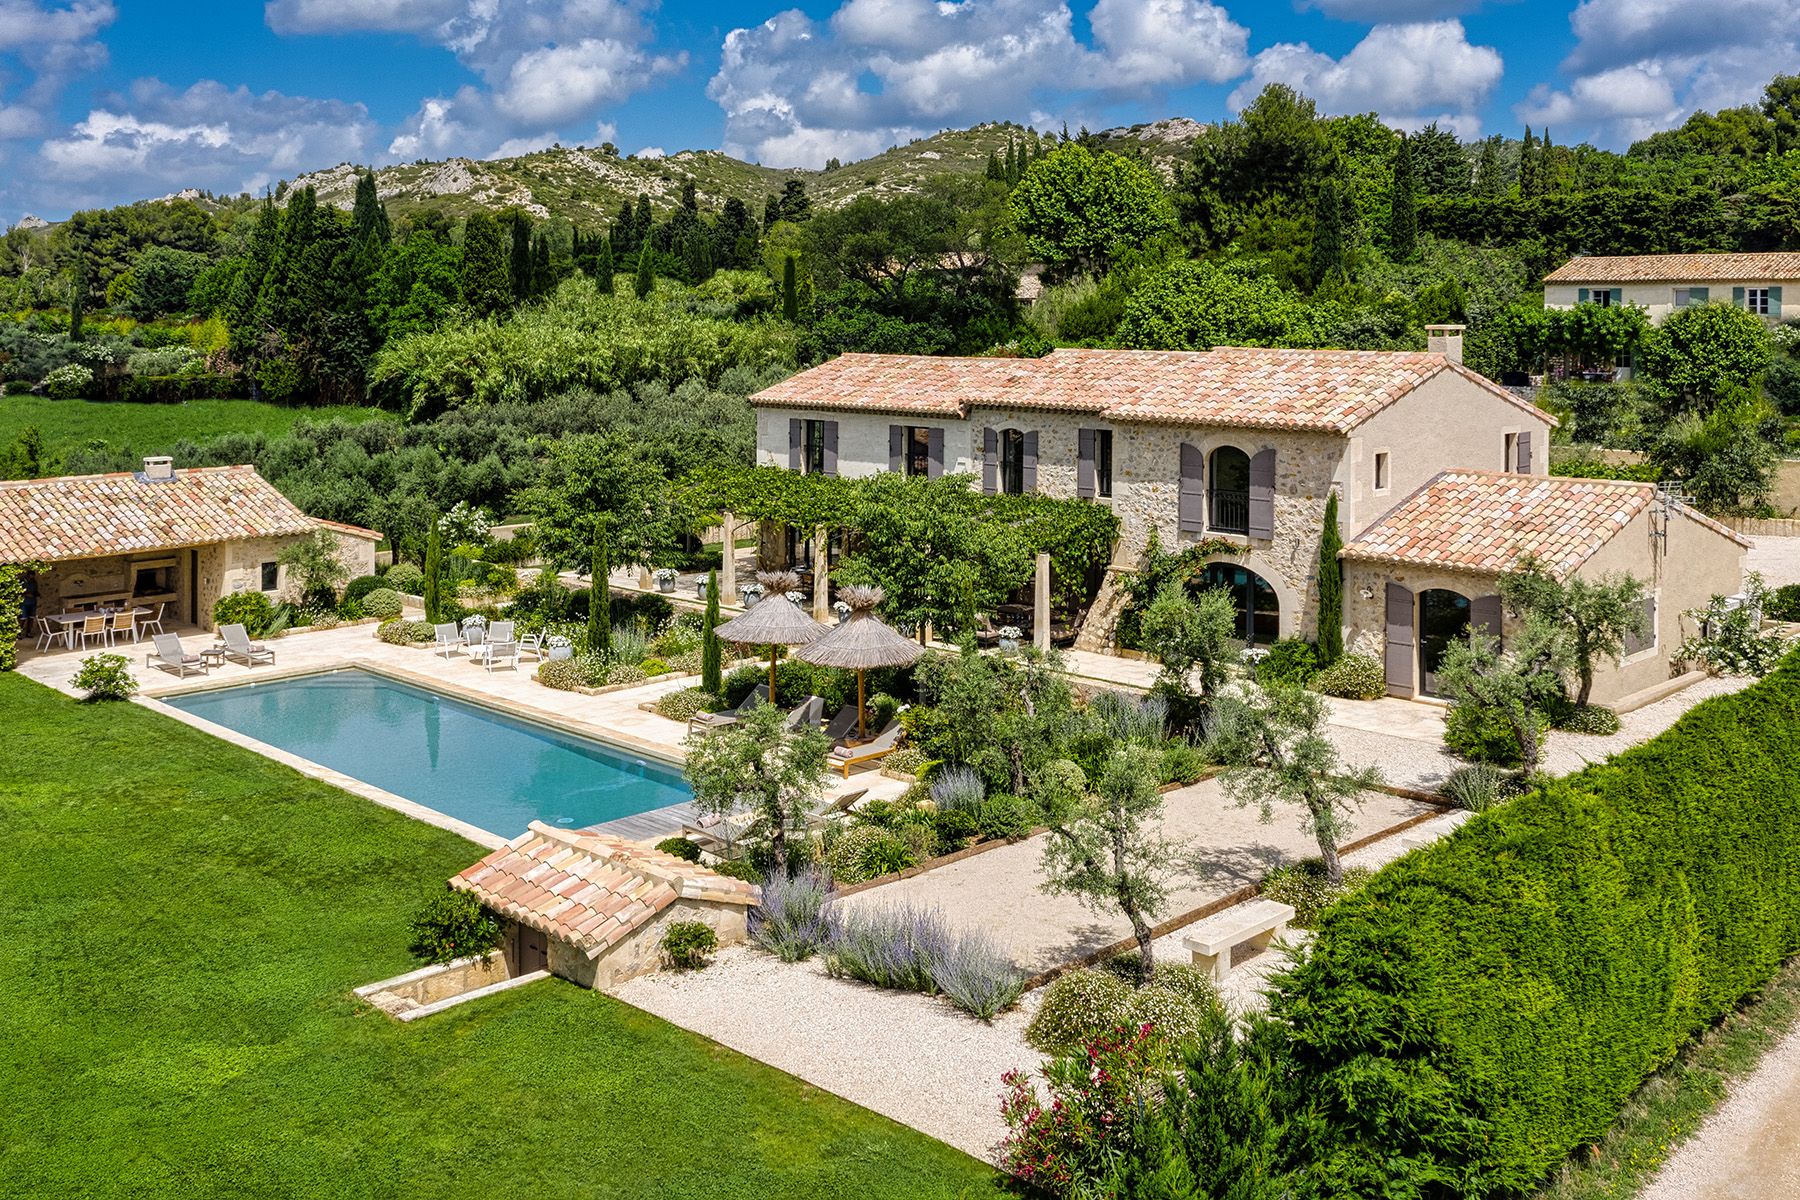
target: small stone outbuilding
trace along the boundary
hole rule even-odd
[[[527,831],[451,879],[450,887],[473,894],[484,906],[515,923],[517,941],[541,944],[525,952],[527,957],[542,954],[551,973],[589,988],[604,990],[657,968],[664,931],[673,923],[693,921],[712,927],[722,945],[744,941],[748,909],[761,898],[756,886],[609,834],[560,829],[534,821]],[[539,964],[522,961],[521,970],[535,969]]]

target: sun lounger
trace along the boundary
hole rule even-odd
[[[790,730],[817,729],[823,719],[824,701],[820,696],[814,695],[809,697],[789,713],[786,723]]]
[[[834,745],[851,735],[857,727],[858,711],[855,705],[844,705],[825,727],[826,738]]]
[[[200,654],[189,654],[184,651],[177,636],[170,634],[154,634],[152,638],[154,649],[146,658],[146,667],[154,666],[176,673],[178,677],[184,677],[190,671],[201,674],[207,674],[207,668]]]
[[[853,746],[846,742],[834,747],[828,757],[828,767],[840,770],[845,778],[849,777],[851,766],[866,762],[876,761],[894,752],[905,731],[898,721],[891,723],[868,742]]]
[[[228,624],[220,627],[218,632],[224,643],[224,655],[229,659],[241,660],[247,667],[260,663],[274,664],[275,653],[262,644],[251,642],[244,624]]]
[[[735,856],[737,845],[751,829],[754,823],[753,814],[737,813],[723,818],[704,816],[693,823],[683,823],[681,833],[699,845],[701,849],[720,857]]]
[[[716,729],[725,727],[736,723],[744,712],[756,704],[768,702],[769,690],[767,684],[759,684],[736,708],[727,712],[697,714],[687,722],[689,732],[699,729]]]
[[[868,794],[867,788],[846,793],[835,800],[831,805],[810,817],[808,821],[809,830],[822,827],[835,818],[849,814],[857,803]]]

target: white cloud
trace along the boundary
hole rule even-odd
[[[1270,83],[1287,83],[1315,100],[1324,112],[1339,114],[1373,111],[1394,128],[1414,129],[1435,119],[1467,139],[1480,135],[1480,108],[1505,71],[1502,57],[1494,48],[1470,44],[1459,20],[1377,26],[1342,59],[1333,59],[1303,43],[1281,43],[1257,54],[1249,79],[1231,93],[1229,105],[1241,111]]]
[[[13,63],[24,84],[9,96],[7,73],[0,69],[0,140],[36,136],[47,130],[58,97],[73,76],[104,65],[108,52],[97,36],[117,17],[112,0],[73,0],[61,6],[49,6],[36,0],[0,0],[0,68]]]
[[[37,152],[42,176],[40,189],[70,208],[84,203],[115,202],[121,193],[150,196],[190,186],[226,192],[254,191],[268,183],[324,164],[361,159],[374,128],[363,105],[231,88],[208,80],[179,91],[155,80],[144,80],[106,107],[94,109],[63,136],[44,141]]]
[[[1301,0],[1297,7],[1317,10],[1329,17],[1340,20],[1371,23],[1401,23],[1433,20],[1462,15],[1479,7],[1482,0]]]
[[[776,165],[819,165],[831,157],[860,157],[940,127],[1041,113],[1048,98],[1063,106],[1084,95],[1143,96],[1162,88],[1230,80],[1246,69],[1248,32],[1209,0],[1096,0],[1087,15],[1094,43],[1087,46],[1074,35],[1074,15],[1063,0],[847,0],[823,23],[796,9],[779,12],[759,25],[730,31],[708,93],[726,113],[725,150]]]
[[[454,55],[482,84],[426,98],[389,141],[389,153],[404,158],[446,153],[493,156],[504,147],[555,140],[541,131],[598,120],[598,109],[620,102],[685,65],[685,54],[659,55],[649,50],[656,34],[650,20],[657,0],[268,0],[264,13],[270,27],[283,34],[407,32]]]
[[[1569,17],[1578,42],[1562,66],[1573,78],[1561,90],[1541,82],[1512,111],[1521,120],[1561,128],[1564,141],[1589,140],[1616,147],[1679,124],[1695,110],[1730,107],[1756,101],[1770,77],[1800,62],[1800,7],[1787,0],[1717,0],[1705,5],[1673,0],[1584,0]]]

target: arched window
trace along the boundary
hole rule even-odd
[[[1455,642],[1467,638],[1470,626],[1471,602],[1469,598],[1454,591],[1443,589],[1428,589],[1419,594],[1418,647],[1420,666],[1420,694],[1435,696],[1440,693],[1438,673],[1447,650]]]
[[[1279,600],[1272,586],[1257,573],[1239,565],[1226,562],[1206,564],[1195,583],[1202,588],[1222,587],[1228,589],[1232,596],[1237,617],[1236,636],[1251,645],[1269,645],[1279,638],[1280,614]]]
[[[1210,456],[1207,470],[1209,530],[1224,533],[1248,534],[1249,528],[1250,460],[1247,452],[1228,446],[1216,449]]]

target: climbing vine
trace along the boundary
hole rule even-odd
[[[1206,538],[1175,552],[1164,551],[1153,529],[1145,553],[1144,566],[1138,571],[1121,573],[1117,583],[1127,600],[1115,631],[1119,645],[1131,649],[1139,649],[1139,618],[1142,611],[1167,583],[1191,584],[1199,575],[1209,558],[1221,555],[1240,557],[1247,553],[1248,547],[1241,543],[1221,538]]]
[[[43,564],[34,562],[0,564],[0,671],[11,671],[16,667],[17,643],[23,633],[23,606],[26,576],[43,568]]]

